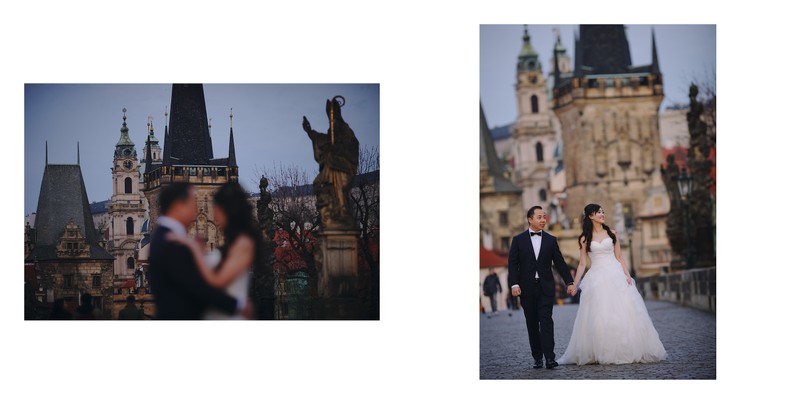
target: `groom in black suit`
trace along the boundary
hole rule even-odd
[[[572,277],[560,251],[556,237],[544,232],[546,217],[542,207],[534,206],[527,213],[529,229],[513,238],[509,252],[508,265],[508,280],[513,296],[519,296],[524,311],[531,350],[535,362],[534,369],[543,367],[542,356],[546,361],[546,368],[551,369],[559,365],[555,360],[552,312],[555,295],[555,282],[552,270],[553,264],[567,285],[567,292],[572,294],[575,288]]]
[[[185,246],[167,239],[168,233],[174,233],[179,236],[185,236],[187,228],[197,217],[196,194],[189,183],[173,183],[163,188],[159,196],[160,212],[162,216],[158,218],[157,227],[153,234],[150,246],[149,266],[150,280],[155,299],[157,312],[156,319],[184,320],[199,320],[207,308],[214,307],[231,314],[241,310],[246,317],[250,316],[251,305],[249,301],[238,301],[223,291],[215,288],[206,283],[201,274],[190,250]]]

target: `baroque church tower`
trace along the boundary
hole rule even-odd
[[[522,49],[518,57],[516,88],[518,116],[512,130],[512,134],[515,144],[514,155],[515,165],[514,180],[523,190],[522,200],[523,206],[530,207],[536,205],[545,206],[550,199],[549,190],[549,180],[550,174],[556,163],[554,156],[558,140],[556,133],[556,118],[548,104],[547,80],[544,75],[538,53],[534,50],[526,27],[524,32]]]
[[[114,275],[115,281],[133,279],[135,268],[135,260],[134,253],[142,225],[146,219],[146,208],[144,196],[140,189],[140,166],[134,144],[129,136],[129,132],[126,121],[126,109],[123,109],[123,123],[120,132],[120,137],[114,152],[112,172],[112,194],[109,210],[111,217],[111,224],[109,250],[115,259],[114,266]]]

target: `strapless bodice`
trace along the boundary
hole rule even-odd
[[[606,262],[610,260],[616,261],[614,254],[614,244],[610,237],[604,239],[600,242],[594,241],[590,242],[592,247],[588,254],[588,255],[592,262],[593,266],[600,262]]]

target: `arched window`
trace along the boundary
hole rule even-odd
[[[537,162],[543,162],[544,158],[544,155],[543,146],[541,142],[537,142],[536,146],[536,150]]]
[[[540,189],[539,194],[540,200],[542,201],[546,201],[547,199],[547,193],[545,189]]]
[[[134,267],[135,263],[134,258],[130,257],[127,260],[127,269],[134,269]]]
[[[129,235],[133,235],[134,233],[134,223],[132,218],[130,217],[128,217],[126,221],[126,234]]]
[[[125,191],[123,191],[127,194],[133,193],[132,192],[132,182],[131,178],[125,178],[124,187]]]
[[[538,103],[538,98],[536,95],[532,95],[534,96],[531,96],[531,103],[532,113],[537,113],[539,112]]]

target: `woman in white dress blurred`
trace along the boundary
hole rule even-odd
[[[170,239],[185,244],[191,251],[205,280],[214,287],[226,290],[228,294],[237,299],[246,299],[249,291],[250,270],[257,258],[260,235],[256,221],[253,215],[252,205],[247,201],[247,195],[240,185],[231,182],[224,185],[215,193],[213,199],[214,219],[219,228],[223,229],[225,244],[221,249],[215,249],[206,254],[204,250],[205,243],[172,235]],[[208,309],[203,318],[215,320],[232,319],[246,319],[239,313],[231,315],[213,309]]]
[[[606,225],[603,208],[596,204],[589,204],[584,208],[583,231],[579,239],[581,256],[575,279],[581,294],[579,306],[570,340],[565,354],[556,361],[561,364],[613,364],[657,362],[666,358],[666,352],[653,325],[644,303],[630,275],[616,238],[616,232]],[[586,271],[586,258],[591,259],[591,269]]]

